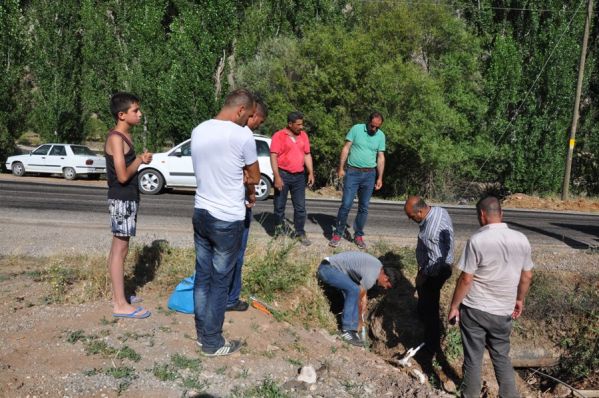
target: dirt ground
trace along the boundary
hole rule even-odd
[[[207,358],[200,356],[196,346],[193,316],[165,310],[167,295],[147,285],[143,290],[144,306],[153,310],[152,316],[144,320],[112,319],[109,302],[99,301],[82,304],[56,304],[47,302],[52,292],[52,282],[40,281],[38,270],[44,265],[33,259],[16,265],[4,264],[0,261],[0,397],[112,397],[116,396],[137,397],[225,397],[266,396],[315,397],[415,397],[444,396],[442,392],[417,382],[404,370],[391,365],[367,350],[350,346],[325,330],[313,330],[276,321],[273,317],[251,308],[246,312],[227,313],[224,328],[225,337],[244,339],[246,343],[242,351],[229,357]],[[318,381],[312,385],[296,381],[300,368],[309,364],[317,371]]]
[[[563,211],[595,212],[599,212],[599,199],[585,198],[576,198],[564,201],[556,197],[546,198],[541,198],[536,196],[532,196],[521,193],[517,193],[509,196],[503,201],[503,208],[510,208],[542,209],[546,210]]]

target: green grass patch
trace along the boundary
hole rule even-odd
[[[117,379],[127,378],[131,378],[135,376],[135,369],[125,366],[118,366],[120,367],[116,367],[108,368],[104,370],[104,374],[111,376]]]
[[[276,382],[269,378],[263,380],[260,385],[256,386],[245,391],[234,391],[231,397],[235,398],[291,398]]]
[[[171,358],[171,363],[175,368],[180,369],[188,369],[196,371],[201,371],[202,362],[200,358],[189,358],[183,355],[179,354],[174,354]]]
[[[178,372],[169,364],[156,364],[155,362],[152,372],[157,379],[161,381],[175,381],[179,376]]]

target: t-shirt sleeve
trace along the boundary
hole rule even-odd
[[[526,247],[524,256],[523,261],[523,271],[529,271],[533,269],[534,265],[531,254],[531,249],[530,245],[527,240],[527,247]]]
[[[304,152],[306,154],[310,154],[311,151],[309,138],[307,134],[304,131],[303,134],[305,139]]]
[[[458,269],[462,271],[470,274],[474,274],[478,267],[478,260],[476,252],[474,248],[471,240],[468,241],[464,249],[458,265]]]
[[[346,135],[345,140],[353,142],[355,138],[356,132],[356,126],[353,126],[348,132]]]
[[[279,132],[277,132],[272,136],[270,148],[270,152],[273,153],[279,154],[281,152],[282,146],[282,134]]]
[[[381,132],[381,138],[379,141],[379,145],[378,152],[384,152],[386,149],[386,138],[384,134],[384,133]]]
[[[242,147],[242,152],[244,160],[245,165],[250,165],[258,161],[257,154],[256,143],[253,135],[249,134]]]

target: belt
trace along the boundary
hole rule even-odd
[[[291,175],[295,175],[304,174],[304,171],[296,172],[290,172],[281,168],[279,168],[279,172],[283,172]]]
[[[362,172],[369,172],[375,170],[375,168],[374,167],[368,168],[360,168],[358,167],[348,166],[348,169],[351,169]]]

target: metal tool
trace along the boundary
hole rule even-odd
[[[401,360],[398,361],[398,364],[403,367],[410,367],[411,365],[410,360],[425,344],[423,341],[418,347],[414,348],[410,348]]]

